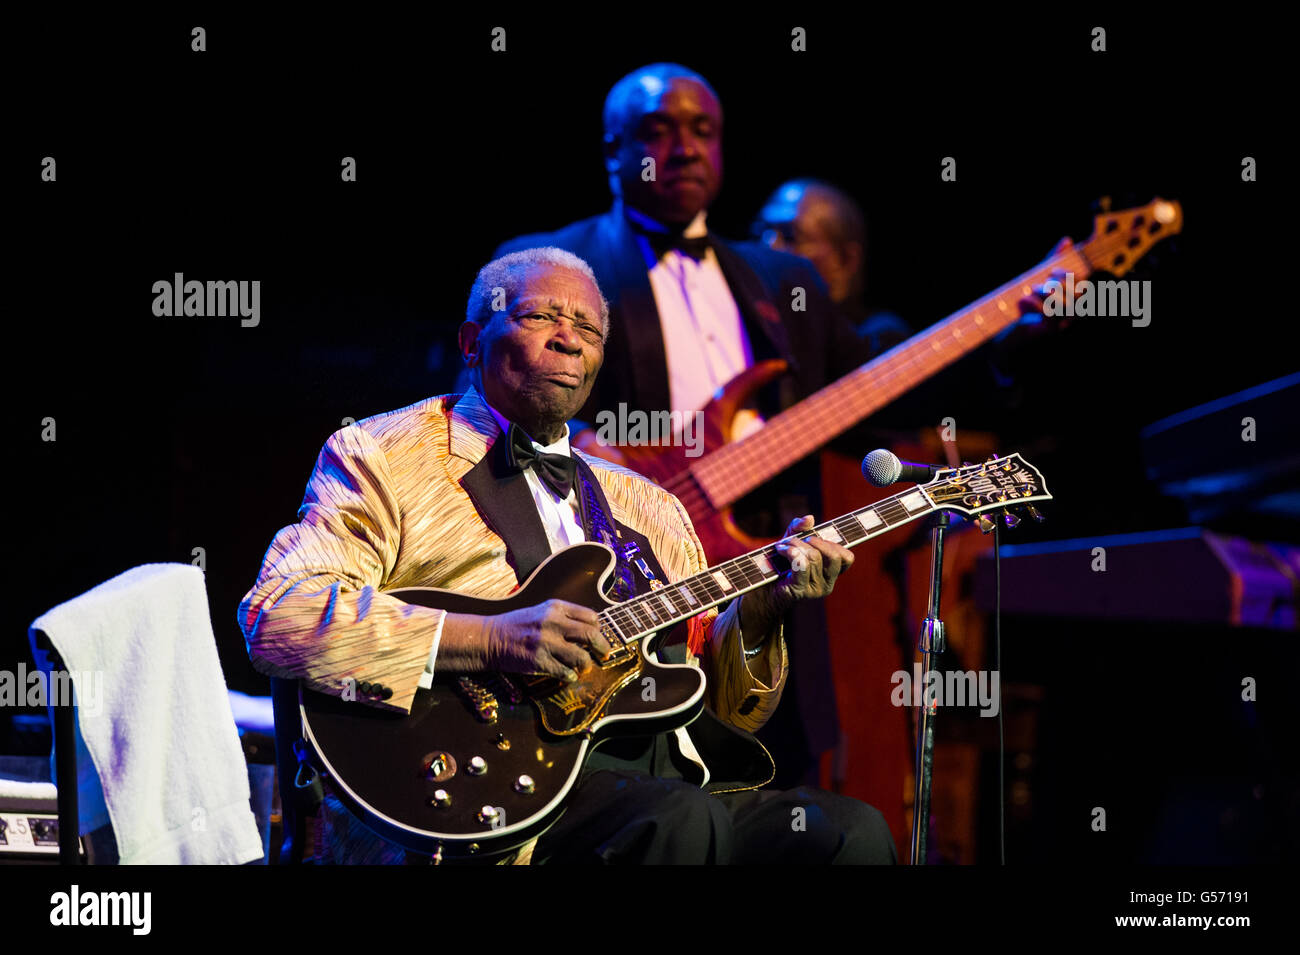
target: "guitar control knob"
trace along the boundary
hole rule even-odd
[[[519,792],[525,794],[532,794],[535,790],[535,783],[531,776],[525,774],[519,776],[514,784],[514,788]]]
[[[487,762],[480,756],[473,756],[469,762],[467,769],[471,775],[482,775],[488,770]]]
[[[430,805],[437,808],[446,808],[450,806],[452,801],[449,793],[443,789],[437,789],[429,801]]]
[[[456,775],[458,768],[455,758],[449,753],[444,751],[436,751],[425,756],[423,760],[424,775],[428,781],[442,783]]]
[[[496,807],[488,805],[484,805],[477,815],[480,822],[489,825],[493,825],[501,818],[502,814],[500,810]]]

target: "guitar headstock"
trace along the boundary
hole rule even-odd
[[[1018,452],[1002,457],[994,456],[984,463],[940,470],[932,480],[921,487],[939,507],[979,518],[981,529],[986,533],[992,530],[993,523],[984,513],[991,511],[1003,511],[1006,525],[1013,528],[1020,520],[1012,511],[1022,508],[1037,521],[1043,519],[1033,504],[1052,499],[1040,471],[1022,458]]]
[[[1107,272],[1118,278],[1124,274],[1158,242],[1182,231],[1183,213],[1179,202],[1157,198],[1146,205],[1115,212],[1109,211],[1107,202],[1103,201],[1104,212],[1094,218],[1094,231],[1087,241],[1076,247],[1086,258],[1094,270]]]

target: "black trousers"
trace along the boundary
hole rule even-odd
[[[891,835],[880,811],[860,801],[806,786],[786,791],[754,790],[713,795],[684,780],[621,770],[601,770],[587,774],[571,796],[568,809],[558,822],[539,839],[533,857],[534,864],[896,864],[898,859]]]

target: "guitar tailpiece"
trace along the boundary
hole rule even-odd
[[[496,695],[467,676],[459,676],[456,682],[457,688],[473,710],[480,721],[488,723],[493,723],[497,721],[499,704]]]

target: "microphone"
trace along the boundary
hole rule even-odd
[[[927,483],[941,469],[939,466],[904,462],[887,449],[877,449],[866,455],[862,462],[862,473],[869,482],[878,487],[885,487],[898,482]]]

